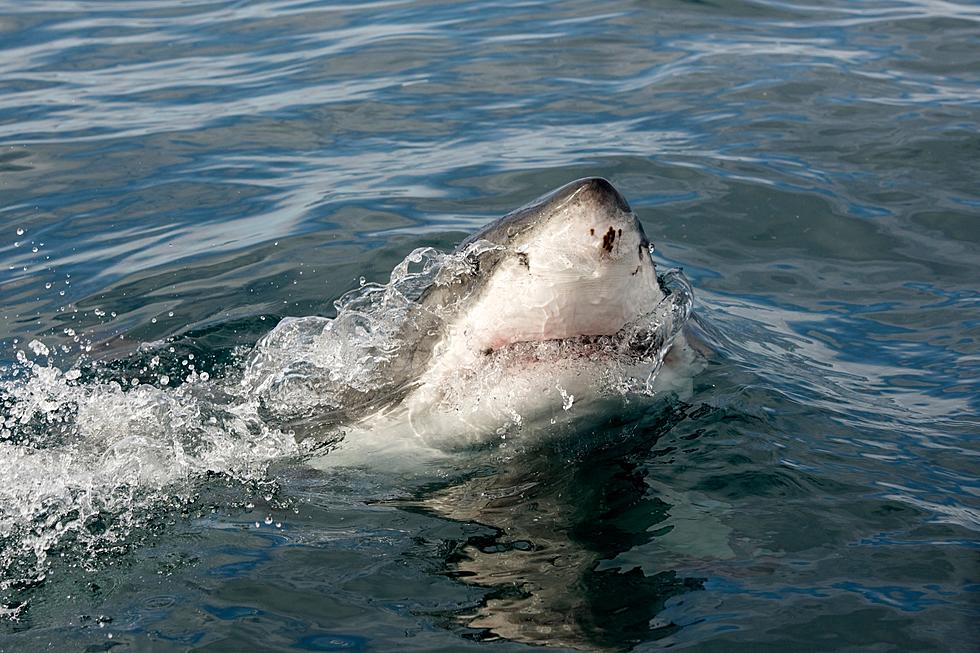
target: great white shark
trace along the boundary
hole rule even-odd
[[[445,255],[419,249],[397,266],[387,284],[367,284],[338,301],[336,318],[298,318],[284,321],[258,345],[244,377],[269,413],[286,415],[299,436],[319,444],[311,464],[343,488],[371,478],[366,487],[383,486],[392,479],[418,484],[421,488],[377,503],[480,527],[479,536],[445,544],[444,574],[486,590],[481,602],[451,618],[486,637],[587,651],[617,651],[675,631],[676,625],[653,623],[669,598],[700,588],[701,581],[666,570],[656,573],[599,566],[635,545],[657,545],[653,530],[666,524],[677,541],[710,544],[709,558],[728,558],[727,530],[701,508],[702,500],[652,488],[638,463],[672,422],[662,411],[649,412],[649,400],[660,395],[688,395],[707,351],[689,319],[692,293],[680,272],[657,273],[650,242],[628,201],[608,180],[592,177],[573,181],[492,222]],[[628,537],[607,539],[618,504],[630,509]],[[487,465],[486,449],[504,453],[497,463]],[[668,401],[665,411],[683,413],[685,408]],[[627,431],[639,434],[638,438],[618,438]]]
[[[463,241],[422,285],[410,292],[392,282],[368,302],[363,295],[344,305],[333,322],[319,317],[308,340],[324,350],[348,352],[320,364],[333,378],[347,372],[346,381],[317,385],[309,380],[314,352],[277,379],[300,377],[309,387],[325,387],[332,403],[326,411],[309,411],[311,420],[340,434],[327,458],[330,465],[356,463],[382,452],[399,461],[499,443],[526,443],[617,409],[639,385],[646,396],[689,386],[694,356],[685,328],[691,305],[690,289],[678,273],[673,288],[658,274],[643,227],[623,195],[605,178],[591,177],[573,181],[498,219]],[[282,322],[257,350],[288,347],[289,335],[311,327],[300,319]],[[247,372],[259,380],[259,394],[273,386],[266,375],[279,364],[258,354]],[[357,351],[347,340],[376,339],[387,328],[386,344]],[[401,302],[396,326],[371,323],[387,319],[378,309]],[[411,256],[400,267],[402,276],[412,260]],[[358,325],[344,332],[343,321]]]

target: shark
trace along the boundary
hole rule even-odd
[[[286,405],[306,411],[293,423],[314,424],[315,438],[330,444],[329,465],[356,463],[383,453],[396,463],[492,446],[526,446],[615,413],[643,408],[638,398],[686,390],[699,359],[689,323],[693,291],[677,269],[659,275],[644,228],[622,193],[605,178],[589,177],[570,182],[499,218],[462,241],[450,255],[419,249],[396,267],[389,284],[368,284],[338,301],[336,318],[286,318],[260,343],[245,375],[256,395],[269,406]],[[276,358],[286,350],[292,358],[288,363]]]
[[[285,319],[258,344],[244,380],[268,413],[284,418],[316,454],[306,462],[341,487],[385,488],[375,505],[420,512],[480,529],[464,541],[443,542],[442,574],[485,591],[482,599],[449,618],[471,636],[590,651],[626,651],[639,642],[671,635],[679,627],[660,614],[670,599],[702,588],[702,580],[671,569],[644,570],[617,556],[637,546],[668,546],[678,540],[683,560],[692,542],[711,547],[692,559],[728,559],[728,531],[702,499],[657,486],[642,466],[658,438],[684,415],[695,377],[711,353],[692,315],[693,291],[680,270],[658,270],[644,227],[622,193],[604,177],[586,177],[564,185],[484,226],[447,254],[421,247],[394,268],[388,283],[366,283],[336,301],[336,316]]]

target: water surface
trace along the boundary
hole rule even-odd
[[[980,12],[975,4],[926,0],[877,2],[339,3],[152,0],[148,2],[5,2],[0,4],[0,335],[5,426],[0,437],[0,555],[4,561],[0,650],[176,650],[529,650],[533,644],[584,650],[813,651],[973,651],[980,636],[979,280]],[[695,314],[715,352],[690,398],[664,398],[639,425],[609,424],[595,448],[568,442],[423,480],[378,473],[317,473],[298,460],[294,441],[270,426],[228,411],[213,389],[240,372],[253,344],[284,316],[332,315],[334,300],[364,280],[379,281],[416,246],[449,249],[469,232],[553,187],[589,174],[609,177],[633,203],[663,267],[681,265],[696,289]]]

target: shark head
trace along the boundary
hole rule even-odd
[[[651,246],[641,225],[624,197],[605,179],[594,177],[576,180],[508,214],[462,242],[461,250],[479,243],[488,243],[496,249],[488,270],[481,270],[482,285],[470,306],[455,324],[456,336],[463,338],[465,348],[477,351],[495,350],[513,343],[558,340],[582,336],[614,335],[632,320],[651,311],[664,298],[650,253]]]
[[[649,239],[624,197],[604,178],[584,178],[568,184],[508,214],[466,239],[454,255],[472,262],[468,273],[454,278],[454,283],[435,284],[422,302],[428,314],[439,315],[437,328],[417,329],[431,334],[430,347],[413,349],[412,368],[425,370],[411,382],[415,390],[404,399],[413,432],[425,442],[441,449],[487,441],[487,436],[512,427],[524,433],[553,431],[557,422],[603,412],[583,405],[619,402],[637,377],[645,384],[657,370],[686,315],[684,307],[678,320],[654,267]]]
[[[344,446],[355,458],[368,450],[414,449],[419,443],[441,451],[485,445],[504,432],[519,431],[523,436],[548,437],[562,421],[581,427],[585,417],[609,414],[604,406],[621,404],[626,394],[653,395],[652,381],[670,378],[660,367],[688,318],[692,295],[681,274],[669,272],[658,278],[644,230],[624,197],[604,178],[584,178],[568,184],[500,218],[462,242],[454,253],[444,254],[428,248],[416,250],[393,270],[389,284],[369,284],[339,299],[336,319],[313,317],[285,320],[259,343],[245,378],[270,414],[286,416],[295,431],[345,433]]]

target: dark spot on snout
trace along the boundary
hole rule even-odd
[[[590,235],[593,236],[595,235],[595,231],[594,228],[590,228]]]
[[[644,251],[645,247],[647,247],[644,243],[640,243],[638,247],[638,255],[640,260],[642,261],[643,259]]]
[[[610,226],[609,229],[603,237],[602,248],[608,252],[611,253],[613,249],[613,245],[616,238],[616,230]]]
[[[529,269],[529,258],[527,253],[521,252],[517,252],[517,257],[521,265]]]
[[[494,349],[490,347],[486,347],[488,348],[483,349],[481,353],[485,356],[489,356],[489,355],[493,354]]]
[[[640,272],[641,266],[637,266],[634,272],[630,274],[632,275],[630,276],[634,276]]]

